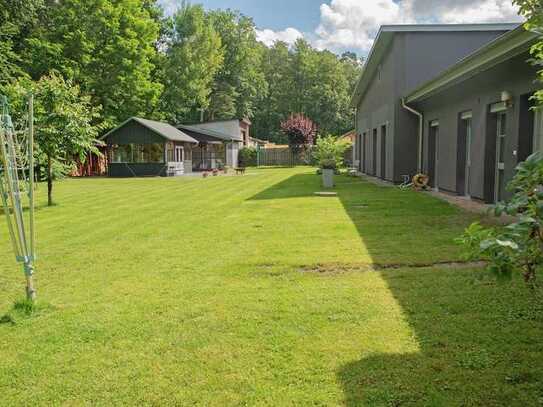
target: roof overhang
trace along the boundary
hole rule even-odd
[[[364,69],[354,91],[351,101],[351,106],[356,107],[365,94],[369,85],[377,70],[384,56],[388,51],[390,45],[396,33],[413,32],[453,32],[494,31],[508,31],[513,30],[520,25],[517,23],[505,23],[501,24],[429,24],[407,25],[385,25],[381,26],[378,32],[365,64]]]
[[[525,30],[522,26],[501,36],[484,47],[469,55],[459,62],[452,66],[436,77],[420,86],[409,94],[405,99],[405,103],[419,102],[432,96],[444,90],[493,67],[509,59],[527,52],[539,37],[538,34]]]
[[[221,145],[225,143],[221,141],[211,140],[203,140],[205,141],[200,141],[199,144],[204,145]]]
[[[216,131],[193,126],[183,125],[177,125],[177,128],[189,133],[190,135],[200,143],[217,144],[226,143],[236,141],[236,142],[241,140],[233,140],[231,136]]]
[[[98,139],[100,140],[104,140],[110,135],[127,124],[128,123],[133,121],[137,123],[163,138],[169,141],[183,142],[187,143],[196,144],[199,142],[180,130],[166,123],[159,122],[143,119],[136,117],[130,117],[116,127],[112,129]],[[156,125],[164,126],[169,127],[168,132],[170,133],[174,131],[179,134],[169,135],[159,129],[156,128]],[[152,125],[154,122],[155,126]]]

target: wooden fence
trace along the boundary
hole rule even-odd
[[[306,150],[297,154],[293,152],[291,148],[261,148],[257,153],[257,165],[262,166],[285,166],[308,165],[311,160],[311,150]]]

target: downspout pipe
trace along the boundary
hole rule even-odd
[[[418,147],[418,156],[417,169],[418,173],[422,173],[422,169],[423,139],[423,114],[420,112],[412,108],[405,103],[405,98],[402,98],[401,101],[403,108],[419,117],[419,124]]]

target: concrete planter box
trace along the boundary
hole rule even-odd
[[[326,188],[333,188],[334,186],[334,170],[332,169],[323,169],[322,172],[322,177],[323,187]]]

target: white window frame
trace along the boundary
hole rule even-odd
[[[466,147],[465,145],[466,153],[465,174],[464,187],[465,191],[464,192],[465,196],[471,196],[470,186],[471,170],[471,156],[473,132],[473,114],[471,110],[469,111],[462,112],[460,116],[461,120],[465,122],[466,128]]]
[[[507,116],[506,109],[501,110],[497,110],[496,141],[496,158],[495,179],[494,202],[498,204],[500,198],[499,195],[501,185],[500,184],[500,175],[504,176],[505,166],[505,151],[502,151],[501,139],[507,140],[507,128],[509,117]],[[506,129],[502,128],[501,116],[505,116],[505,123]],[[503,152],[504,162],[500,162],[500,156]],[[504,148],[506,142],[504,140]]]
[[[176,145],[174,148],[174,162],[180,162],[180,163],[184,162],[184,148],[185,147]],[[179,154],[180,152],[180,156],[179,158]],[[179,159],[180,157],[180,161]]]

